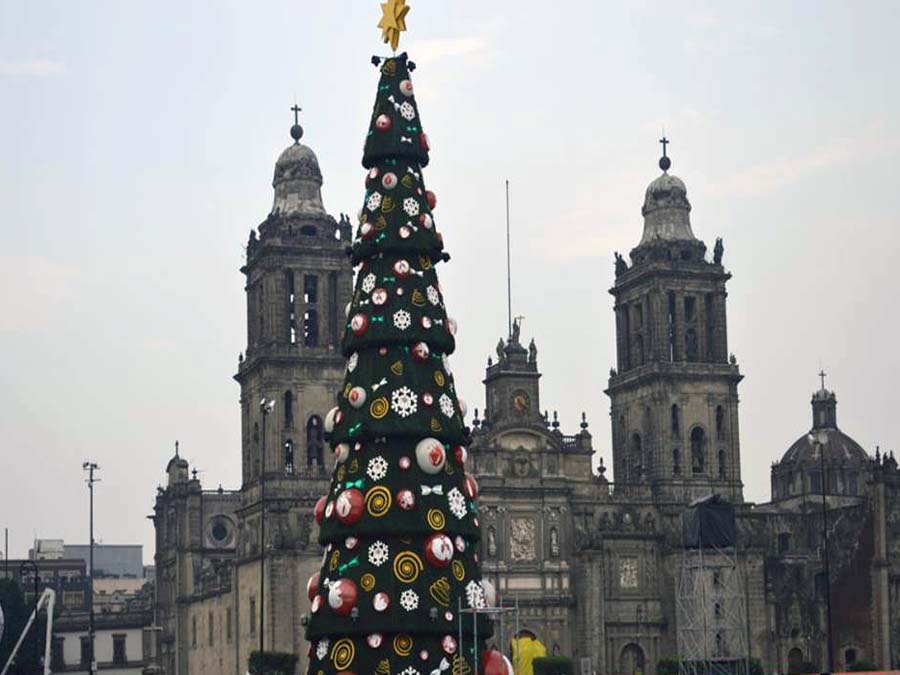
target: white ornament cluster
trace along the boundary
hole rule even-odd
[[[484,590],[479,582],[472,580],[466,585],[465,590],[467,601],[470,608],[481,609],[486,606]]]
[[[403,208],[409,217],[414,217],[418,215],[420,209],[418,201],[412,197],[406,197],[403,202]]]
[[[393,322],[395,327],[400,330],[403,331],[410,327],[411,323],[411,316],[409,312],[401,309],[394,313],[393,318]]]
[[[454,408],[452,400],[445,392],[439,397],[439,404],[441,411],[445,416],[449,418],[453,417],[454,413]]]
[[[366,206],[368,210],[373,212],[377,210],[380,206],[382,201],[382,196],[379,192],[375,192],[370,195],[366,201]]]
[[[368,273],[363,279],[361,285],[361,289],[366,293],[370,293],[374,290],[376,282],[376,277],[374,273]]]
[[[330,642],[326,637],[318,642],[316,649],[316,655],[319,660],[323,660],[328,654],[330,646]]]

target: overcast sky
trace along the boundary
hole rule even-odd
[[[461,323],[453,369],[471,408],[482,408],[484,362],[506,327],[503,180],[511,182],[514,313],[526,316],[522,337],[537,340],[542,378],[541,408],[558,409],[565,432],[572,433],[586,410],[597,450],[611,466],[608,403],[603,391],[614,360],[613,251],[629,251],[640,239],[644,188],[657,174],[660,129],[665,126],[674,172],[687,183],[695,233],[709,244],[724,236],[729,283],[729,344],[743,371],[740,416],[745,496],[758,502],[769,499],[769,467],[810,425],[809,401],[821,365],[839,398],[839,426],[871,452],[900,443],[897,255],[900,251],[900,91],[896,84],[900,3],[807,2],[717,3],[665,2],[414,0],[402,44],[419,66],[414,75],[418,104],[433,147],[427,181],[440,200],[435,217],[454,260],[440,271],[449,310]],[[80,464],[88,457],[102,466],[97,495],[96,537],[107,543],[143,543],[145,560],[153,558],[151,506],[176,438],[207,487],[238,487],[240,477],[239,389],[232,377],[245,344],[242,244],[270,209],[273,163],[286,144],[295,97],[303,108],[304,140],[317,152],[324,176],[324,202],[330,213],[356,213],[364,198],[361,150],[379,75],[368,59],[380,52],[377,0],[265,2],[1,2],[0,10],[0,351],[5,359],[0,390],[0,526],[10,527],[10,556],[24,555],[34,536],[87,542],[87,495]]]

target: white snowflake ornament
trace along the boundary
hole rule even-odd
[[[376,541],[368,547],[368,559],[371,564],[377,567],[379,567],[387,561],[389,556],[389,550],[387,544],[381,541]]]
[[[410,327],[412,322],[410,313],[405,310],[399,310],[393,314],[393,323],[396,328],[403,331]]]
[[[361,286],[361,290],[365,293],[370,293],[374,290],[376,282],[376,276],[372,273],[368,273],[363,279]]]
[[[439,305],[440,299],[439,294],[437,289],[433,286],[429,285],[426,290],[427,297],[430,303],[435,306]]]
[[[414,217],[418,215],[420,208],[418,201],[412,197],[406,197],[403,202],[403,208],[407,215],[411,217]]]
[[[456,488],[452,488],[447,495],[449,509],[453,515],[459,519],[464,518],[467,512],[465,498],[461,492]]]
[[[382,196],[379,192],[374,192],[367,198],[366,202],[366,206],[368,210],[373,212],[377,210],[380,206],[382,201]]]
[[[404,101],[400,106],[399,111],[401,115],[404,119],[408,121],[412,121],[415,117],[415,110],[413,106],[408,102]]]
[[[320,660],[322,660],[328,655],[330,646],[330,641],[326,638],[319,641],[316,648],[316,657]]]
[[[465,590],[468,605],[472,608],[481,609],[486,606],[484,591],[480,583],[474,580],[472,580],[466,585]]]
[[[398,389],[393,391],[391,397],[391,407],[400,417],[405,418],[413,414],[417,411],[417,396],[410,388],[403,386]]]
[[[376,456],[369,461],[367,467],[367,474],[372,481],[380,481],[387,475],[388,463],[383,456]]]
[[[400,605],[407,611],[412,611],[418,608],[419,602],[418,594],[413,589],[407,589],[401,593],[400,600]]]
[[[454,408],[452,399],[445,393],[440,396],[439,400],[439,404],[441,411],[445,416],[449,418],[453,417],[454,413]]]

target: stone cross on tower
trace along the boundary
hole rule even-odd
[[[825,383],[824,385],[826,374],[823,369],[819,371],[821,372],[817,375],[820,377],[821,381],[821,389],[825,391]]]
[[[666,137],[664,131],[662,137],[659,142],[662,146],[663,152],[662,156],[659,161],[659,167],[665,172],[670,168],[671,164],[671,160],[667,156],[667,146],[670,142]]]

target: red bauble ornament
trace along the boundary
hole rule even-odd
[[[350,327],[355,336],[360,336],[365,333],[369,325],[369,319],[365,314],[357,313],[352,317]]]
[[[398,182],[397,175],[391,172],[387,172],[382,178],[382,184],[385,189],[391,189],[395,188]]]
[[[389,608],[390,604],[390,598],[387,593],[383,592],[379,592],[374,595],[373,600],[373,607],[375,611],[380,612],[384,612]]]
[[[423,148],[426,152],[430,150],[430,143],[427,135],[423,131],[420,135],[420,143]]]
[[[433,225],[433,220],[430,214],[423,213],[418,216],[419,224],[426,229],[431,229]]]
[[[327,501],[327,496],[323,496],[318,499],[316,504],[314,508],[314,513],[317,523],[321,524],[324,517],[324,514]]]
[[[470,473],[466,473],[465,476],[463,486],[466,494],[471,500],[475,500],[477,498],[478,490],[478,485],[474,477]]]
[[[363,223],[360,227],[360,236],[365,239],[370,238],[375,235],[376,231],[374,225],[368,221]]]
[[[335,507],[338,520],[343,524],[348,525],[353,524],[360,520],[364,511],[364,497],[362,492],[354,487],[341,493],[337,498]]]
[[[378,131],[385,132],[391,129],[392,125],[392,121],[390,117],[386,114],[380,114],[376,119],[375,126]]]
[[[441,644],[442,648],[446,654],[451,655],[455,653],[457,649],[457,640],[451,635],[446,635],[441,639]]]
[[[427,361],[430,351],[426,342],[416,342],[411,349],[411,355],[414,360],[420,363]]]
[[[316,595],[311,602],[311,613],[316,614],[320,610],[323,600],[322,595]]]
[[[396,501],[398,505],[402,510],[407,511],[412,510],[415,506],[415,495],[411,490],[403,489],[398,491],[396,497]]]
[[[410,265],[408,261],[404,259],[400,259],[395,262],[392,267],[394,274],[399,278],[404,279],[410,276]]]
[[[328,593],[328,602],[333,611],[339,616],[348,616],[356,604],[358,595],[356,583],[349,579],[343,578],[331,583]]]
[[[467,459],[467,449],[463,446],[459,445],[454,448],[454,456],[458,465],[463,467]]]
[[[483,675],[513,675],[508,671],[506,663],[502,653],[496,650],[487,650],[482,653],[481,662]]]
[[[430,190],[426,190],[425,196],[428,205],[431,210],[434,210],[436,207],[436,198],[435,193]]]
[[[434,567],[442,568],[448,566],[452,560],[454,551],[454,547],[452,542],[448,536],[442,533],[435,533],[428,538],[425,543],[425,555],[428,563]]]
[[[415,450],[417,462],[421,470],[430,475],[436,474],[443,469],[446,461],[446,453],[442,443],[438,440],[434,438],[425,438],[418,443]]]
[[[367,644],[370,648],[375,649],[379,648],[383,642],[383,635],[379,633],[372,633],[367,636],[366,640]]]
[[[399,84],[399,89],[402,94],[407,97],[412,96],[413,92],[413,83],[408,79],[404,79]]]
[[[310,576],[307,585],[307,592],[309,600],[312,602],[313,598],[318,594],[319,586],[320,572],[316,572]]]
[[[366,389],[360,386],[356,386],[351,389],[347,397],[348,401],[353,408],[359,409],[365,404],[367,397]],[[349,445],[348,450],[349,452]]]

